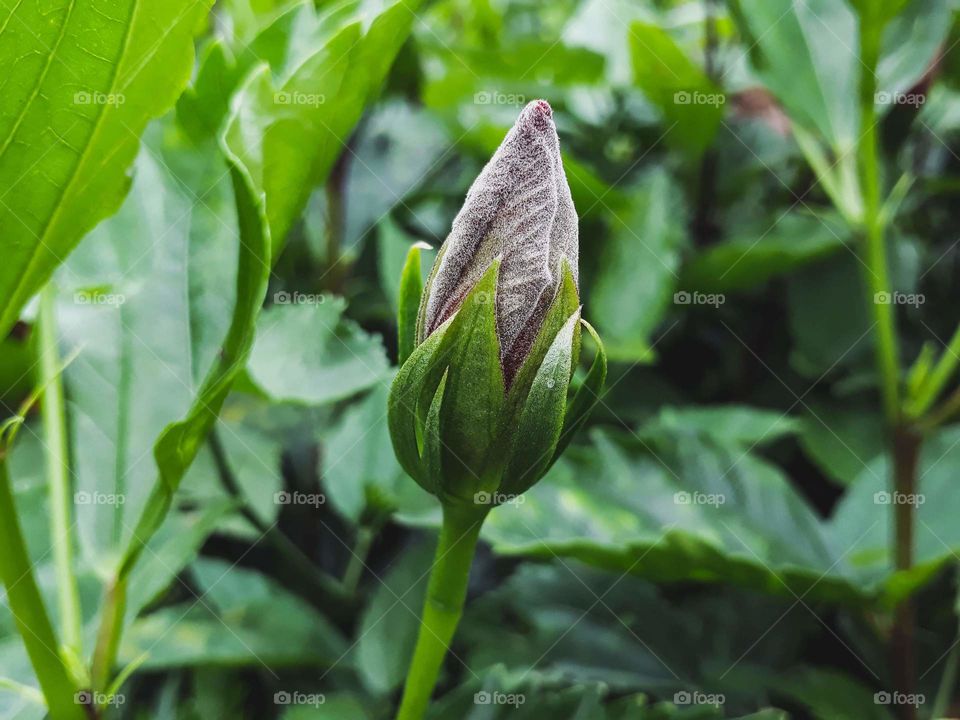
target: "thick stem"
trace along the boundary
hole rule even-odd
[[[81,704],[76,701],[77,689],[59,653],[59,644],[36,582],[17,514],[6,461],[6,448],[0,448],[0,549],[0,576],[6,588],[8,602],[53,720],[84,720],[86,715]]]
[[[913,500],[916,492],[916,470],[921,438],[901,422],[899,353],[893,303],[883,299],[891,290],[880,198],[880,173],[876,125],[875,100],[877,84],[875,70],[879,61],[882,23],[868,8],[861,14],[859,38],[862,69],[859,90],[861,133],[858,149],[859,178],[863,196],[863,228],[865,233],[868,298],[876,324],[876,354],[885,419],[891,440],[891,452],[894,471],[893,488],[900,495],[892,504],[894,515],[894,552],[897,571],[910,571],[913,562],[914,516]],[[891,638],[891,659],[896,690],[911,695],[916,685],[914,611],[908,598],[896,607]],[[897,706],[900,720],[915,720],[916,709],[905,702]]]
[[[404,688],[403,697],[396,720],[422,720],[437,681],[442,663],[461,617],[466,595],[469,576],[479,534],[487,509],[464,508],[445,505],[442,525],[435,558],[429,581],[417,642]]]
[[[55,287],[49,283],[41,294],[38,325],[41,384],[43,391],[42,418],[44,430],[46,465],[50,507],[52,551],[57,580],[58,610],[65,644],[73,649],[77,657],[82,656],[82,620],[76,578],[74,573],[71,522],[71,501],[64,393],[61,375],[61,365],[58,351],[55,312]]]
[[[895,538],[895,564],[897,571],[909,571],[913,565],[914,548],[917,469],[922,441],[922,437],[909,427],[901,426],[894,431],[893,440],[895,496],[893,501]],[[906,696],[916,693],[915,618],[913,604],[910,598],[906,598],[896,607],[891,638],[891,650],[895,689]],[[916,716],[915,708],[905,703],[898,705],[900,717],[904,720],[913,720]]]

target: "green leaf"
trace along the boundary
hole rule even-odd
[[[257,326],[257,335],[248,364],[249,375],[254,384],[274,400],[317,405],[336,401],[358,393],[377,383],[386,381],[388,363],[380,339],[368,334],[352,321],[342,316],[347,304],[342,298],[320,296],[316,303],[274,304],[262,313]]]
[[[274,255],[278,254],[289,231],[305,206],[313,188],[324,181],[364,109],[379,88],[396,54],[410,31],[420,0],[395,0],[366,27],[359,22],[348,23],[278,84],[274,83],[267,66],[262,65],[252,73],[234,101],[232,114],[225,131],[228,145],[249,171],[255,186],[265,194]]]
[[[708,436],[724,446],[742,445],[750,449],[758,445],[769,443],[799,431],[802,426],[801,422],[785,413],[740,405],[724,405],[720,406],[691,406],[677,407],[669,406],[662,408],[653,426],[647,426],[642,432],[652,429],[675,433],[694,432]]]
[[[858,401],[852,398],[838,398],[831,401],[804,399],[804,415],[801,419],[800,442],[805,451],[824,474],[842,485],[851,485],[874,459],[886,451],[884,421],[877,415],[875,405],[871,402]]]
[[[686,433],[656,444],[635,442],[620,434],[593,432],[593,449],[570,451],[540,483],[526,493],[521,512],[492,512],[484,526],[484,536],[499,553],[543,558],[568,557],[661,582],[691,579],[726,583],[782,594],[810,592],[808,596],[862,602],[871,590],[850,573],[841,553],[849,546],[835,545],[828,530],[776,467],[737,446],[725,448],[700,435]]]
[[[117,210],[130,185],[126,171],[136,156],[140,135],[149,120],[169,109],[189,79],[193,63],[193,32],[212,4],[210,0],[119,0],[106,6],[87,0],[66,4],[47,0],[9,5],[0,32],[0,56],[7,68],[0,114],[0,185],[6,190],[0,209],[0,227],[4,227],[4,262],[0,271],[0,337],[5,337],[25,304],[90,229]]]
[[[681,193],[666,171],[656,170],[647,175],[631,194],[631,204],[622,219],[619,215],[612,221],[611,235],[601,254],[601,266],[603,270],[590,290],[589,311],[594,318],[612,359],[633,362],[651,359],[650,337],[670,306],[678,278],[679,251],[685,235],[683,224],[684,211],[678,199]]]
[[[790,213],[779,219],[773,227],[747,228],[730,239],[705,250],[684,266],[679,285],[684,288],[709,293],[750,289],[836,252],[843,247],[849,232],[833,219],[798,213]]]
[[[203,603],[191,600],[184,605],[171,606],[152,613],[135,622],[121,651],[121,660],[130,661],[147,653],[144,669],[205,666],[250,667],[269,670],[290,665],[326,666],[339,660],[348,649],[346,642],[327,620],[307,604],[256,573],[221,561],[203,560],[194,564]]]
[[[864,587],[881,587],[887,602],[891,604],[930,581],[940,567],[955,561],[960,545],[960,527],[956,522],[952,502],[956,481],[955,467],[960,458],[960,428],[952,426],[928,437],[923,446],[918,467],[918,498],[894,497],[889,491],[889,481],[892,471],[885,454],[868,460],[834,512],[829,525],[838,546],[852,548],[846,557]],[[916,535],[914,545],[914,567],[910,573],[893,574],[894,568],[891,515],[894,503],[905,500],[916,502]]]
[[[792,121],[825,140],[838,156],[852,150],[859,134],[858,83],[860,68],[857,52],[857,20],[848,3],[831,0],[807,0],[800,4],[787,0],[737,0],[740,16],[747,25],[748,45],[755,44],[759,59],[755,63],[763,81],[785,107]]]
[[[398,688],[404,680],[414,648],[420,624],[419,614],[423,604],[434,553],[430,543],[420,543],[406,549],[378,584],[361,616],[358,633],[356,661],[363,684],[373,694],[384,695]]]
[[[711,144],[722,119],[726,98],[721,89],[714,84],[700,67],[692,61],[667,32],[657,25],[636,21],[630,27],[629,38],[635,82],[664,115],[664,123],[668,128],[665,140],[697,157]]]
[[[421,255],[419,246],[414,245],[409,250],[403,267],[399,292],[398,309],[398,364],[402,365],[412,353],[416,345],[416,334],[420,302],[423,291],[423,284],[421,272]]]

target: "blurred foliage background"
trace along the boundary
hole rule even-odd
[[[399,470],[386,432],[385,399],[396,361],[395,314],[400,267],[411,243],[441,244],[468,187],[526,101],[544,97],[552,104],[580,223],[583,303],[612,355],[608,388],[585,432],[551,473],[517,503],[495,510],[485,526],[463,625],[448,660],[431,718],[625,720],[725,718],[889,719],[891,607],[915,593],[920,717],[957,715],[957,473],[960,468],[960,427],[947,423],[929,435],[920,460],[915,569],[894,573],[887,459],[873,350],[875,328],[856,230],[859,57],[855,8],[839,0],[437,0],[418,7],[394,57],[382,37],[351,61],[373,78],[370,90],[330,79],[349,39],[335,33],[358,8],[372,18],[378,3],[220,0],[196,28],[197,67],[174,109],[147,126],[124,204],[86,236],[55,274],[61,354],[79,351],[64,373],[81,602],[85,626],[96,627],[104,585],[151,489],[156,436],[191,405],[231,319],[240,237],[228,166],[216,138],[230,124],[274,122],[256,143],[240,131],[238,148],[267,156],[261,169],[276,256],[250,359],[131,578],[119,664],[136,663],[106,717],[374,720],[391,717],[414,640],[438,515],[434,501]],[[885,28],[876,76],[888,243],[903,361],[944,349],[959,320],[956,194],[960,180],[960,38],[956,0],[911,0]],[[10,458],[17,502],[42,589],[54,593],[41,422],[34,411]],[[25,720],[45,713],[18,684],[35,682],[8,609],[0,608],[0,716]],[[11,413],[31,389],[37,346],[34,303],[2,344],[0,395]],[[482,692],[523,695],[523,705],[482,704]]]

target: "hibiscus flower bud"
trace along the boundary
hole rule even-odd
[[[580,317],[577,216],[563,169],[558,138],[549,103],[539,99],[526,106],[500,146],[471,187],[434,264],[425,288],[420,293],[419,250],[412,248],[401,284],[400,321],[401,366],[390,393],[389,420],[395,451],[406,472],[446,504],[485,504],[523,492],[544,474],[585,419],[602,386],[606,370],[605,354],[595,331]],[[591,334],[599,351],[583,385],[569,402],[568,393],[580,353],[581,325]]]
[[[469,190],[436,263],[422,303],[418,341],[422,341],[454,313],[496,258],[501,262],[496,291],[496,323],[501,352],[501,364],[510,382],[529,351],[561,280],[563,259],[569,265],[575,285],[578,281],[578,235],[577,216],[562,165],[559,142],[550,106],[544,99],[528,103],[502,143]]]

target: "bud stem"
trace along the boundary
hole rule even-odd
[[[461,617],[466,596],[469,575],[480,530],[488,509],[450,505],[445,503],[443,507],[443,521],[433,566],[431,572],[416,645],[404,688],[403,699],[395,720],[420,720],[424,717],[439,674],[440,668]]]

